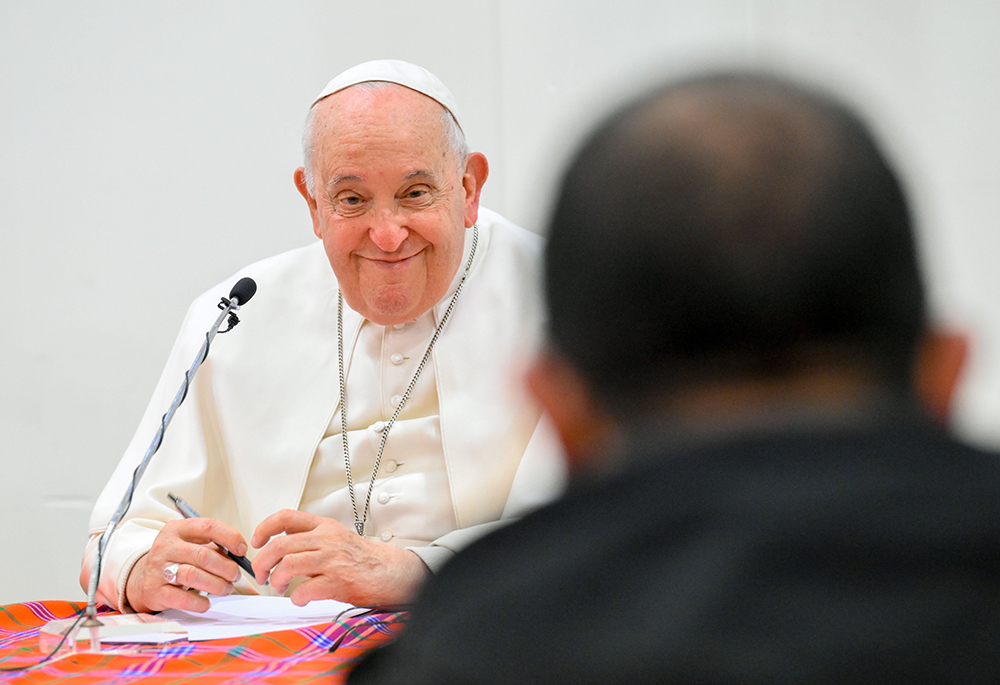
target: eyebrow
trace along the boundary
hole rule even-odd
[[[415,178],[425,178],[429,180],[436,180],[436,175],[432,171],[426,170],[416,170],[407,174],[404,180],[411,180]]]
[[[350,175],[342,175],[331,178],[326,185],[326,189],[328,192],[335,187],[345,182],[355,182],[363,180],[361,176],[352,174]],[[426,179],[432,181],[436,181],[437,177],[432,171],[426,170],[415,170],[405,176],[403,180],[412,180],[416,178]]]
[[[357,175],[340,175],[342,176],[337,176],[331,179],[327,182],[326,187],[328,190],[346,181],[360,181],[363,179]]]

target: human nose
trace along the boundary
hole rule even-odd
[[[402,244],[408,236],[408,229],[402,225],[400,217],[394,212],[386,210],[377,213],[372,226],[369,230],[369,234],[372,241],[378,248],[387,253],[395,252]]]

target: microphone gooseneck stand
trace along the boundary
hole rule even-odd
[[[98,543],[96,556],[90,575],[87,606],[85,612],[86,618],[79,627],[91,629],[91,648],[98,652],[100,640],[99,628],[105,625],[96,615],[96,597],[104,552],[112,534],[129,507],[136,487],[151,459],[161,445],[165,431],[177,409],[186,397],[191,381],[200,366],[207,357],[209,349],[217,333],[227,333],[240,322],[235,313],[256,293],[256,284],[251,278],[242,278],[233,288],[228,299],[223,297],[218,305],[222,312],[206,334],[204,342],[190,367],[185,373],[183,381],[169,408],[162,418],[158,430],[144,456],[134,471],[132,479],[120,503],[111,518]],[[218,331],[228,316],[228,328]]]

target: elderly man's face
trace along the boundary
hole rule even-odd
[[[446,293],[461,263],[465,230],[477,219],[480,188],[488,172],[485,157],[478,153],[472,154],[463,174],[454,153],[448,149],[438,102],[402,86],[390,86],[373,91],[352,88],[333,94],[317,104],[314,128],[313,174],[315,182],[315,198],[307,192],[302,168],[296,172],[296,183],[310,207],[316,235],[321,238],[347,304],[367,318],[383,326],[413,320],[434,306]]]

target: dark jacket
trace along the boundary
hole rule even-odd
[[[752,437],[691,449],[642,447],[630,455],[630,468],[608,480],[574,487],[565,498],[471,545],[425,587],[402,638],[361,662],[349,683],[949,683],[1000,682],[1000,463],[997,456],[962,446],[919,422],[906,421],[872,430]]]

